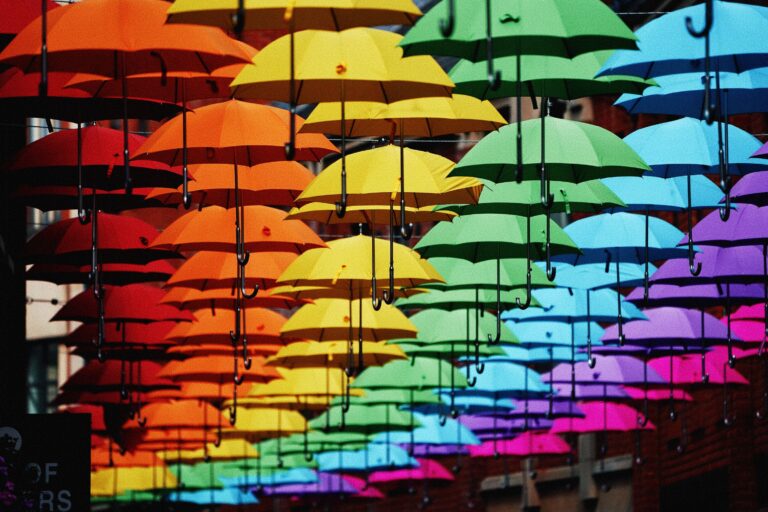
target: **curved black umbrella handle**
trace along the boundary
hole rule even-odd
[[[182,116],[182,141],[183,145],[182,150],[182,202],[184,210],[189,210],[191,206],[192,202],[191,194],[189,192],[188,154],[187,131],[187,115],[186,100],[183,105]]]
[[[243,335],[242,358],[244,367],[246,370],[250,370],[252,366],[252,358],[250,357],[247,342],[247,337],[245,333]]]
[[[338,218],[342,218],[346,215],[347,202],[348,198],[347,193],[346,149],[346,115],[344,78],[340,82],[341,90],[341,163],[342,167],[341,172],[341,201],[335,203],[336,214]],[[340,74],[344,72],[343,70]]]
[[[475,345],[475,371],[479,374],[483,374],[485,369],[485,363],[480,363],[480,345],[479,340],[476,340]]]
[[[254,286],[253,290],[250,293],[246,288],[246,281],[245,268],[243,268],[241,273],[240,280],[240,288],[243,298],[250,300],[256,297],[258,293],[260,288],[258,284]]]
[[[439,22],[439,26],[441,34],[446,38],[450,37],[453,34],[455,26],[455,0],[446,0],[447,6],[447,17]]]
[[[705,26],[700,30],[696,30],[694,26],[692,17],[686,15],[685,21],[687,30],[692,37],[699,38],[708,36],[711,30],[713,23],[713,0],[706,0],[705,11]]]
[[[405,180],[405,176],[404,137],[404,124],[402,121],[400,124],[400,222],[399,229],[401,238],[406,241],[410,239],[413,233],[413,223],[406,223]]]
[[[730,177],[728,177],[720,184],[725,183],[725,188],[723,189],[725,205],[719,208],[719,214],[722,221],[727,221],[730,217],[731,210],[730,181]]]
[[[501,86],[501,72],[494,69],[494,56],[492,30],[491,11],[491,0],[486,0],[486,49],[487,71],[487,76],[490,90],[496,91]]]
[[[467,365],[466,368],[466,374],[467,372],[466,378],[468,387],[472,388],[476,386],[477,380],[477,376],[471,376],[471,365]]]
[[[389,261],[388,290],[382,290],[383,301],[390,306],[395,300],[395,294],[394,259],[394,232],[393,228],[394,222],[394,210],[392,202],[390,202],[389,242]],[[401,194],[401,217],[404,213],[404,201]],[[403,226],[401,226],[402,231]]]
[[[233,388],[233,399],[232,406],[229,407],[229,422],[231,426],[235,426],[237,419],[237,381],[235,381],[236,384]],[[235,362],[236,365],[236,359]]]
[[[616,266],[617,292],[617,322],[618,336],[619,346],[623,346],[626,342],[626,337],[623,331],[623,318],[621,306],[622,306],[622,298],[621,294],[619,290],[620,286],[620,265],[618,260]]]
[[[695,277],[700,275],[702,268],[701,262],[695,262],[695,257],[693,236],[692,227],[693,229],[692,205],[691,174],[688,171],[687,178],[687,195],[688,205],[687,209],[688,231],[688,245],[687,243],[688,252],[689,272]]]
[[[77,166],[78,182],[77,187],[78,211],[78,218],[81,225],[85,225],[88,224],[90,218],[87,210],[84,205],[83,180],[82,151],[82,125],[79,121],[77,124]]]
[[[526,257],[527,270],[526,275],[526,299],[524,303],[517,297],[515,298],[516,304],[519,309],[524,310],[530,306],[532,299],[532,280],[531,257],[531,229],[530,208],[526,217],[527,234]]]
[[[235,323],[234,330],[230,330],[229,335],[230,339],[234,345],[240,340],[241,334],[241,307],[239,303],[235,306]]]
[[[488,334],[488,342],[491,346],[499,343],[501,339],[501,283],[500,260],[500,248],[497,248],[496,269],[496,333],[495,338]],[[475,347],[476,345],[476,357],[479,361],[479,340],[476,340]],[[478,373],[481,373],[485,370],[479,370],[480,365],[476,365],[478,369]],[[530,271],[528,277],[529,279],[528,284],[530,284]],[[519,298],[516,298],[519,306],[520,303]],[[527,302],[530,303],[530,296]]]
[[[373,225],[371,227],[371,296],[372,306],[375,311],[379,311],[381,309],[383,301],[378,295],[378,287],[376,273],[376,250],[375,245],[376,239]],[[361,296],[359,300],[363,300]]]

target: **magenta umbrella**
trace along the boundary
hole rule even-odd
[[[585,413],[585,417],[557,418],[549,432],[554,433],[591,433],[603,431],[625,432],[639,430],[654,430],[655,426],[649,421],[644,421],[643,416],[639,411],[625,404],[603,401],[595,401],[591,402],[580,402],[579,407]]]
[[[371,483],[383,483],[404,481],[425,480],[442,480],[451,481],[455,480],[454,475],[447,468],[435,461],[430,459],[420,458],[417,461],[419,466],[415,468],[409,468],[397,469],[389,471],[375,471],[369,475],[368,480]]]
[[[489,441],[477,446],[469,446],[471,456],[476,457],[494,457],[498,455],[525,457],[536,455],[563,455],[571,453],[571,447],[563,439],[556,435],[549,433],[536,433],[531,431],[527,431],[511,439],[503,439],[496,442]]]

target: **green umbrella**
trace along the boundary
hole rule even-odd
[[[530,232],[535,259],[544,259],[544,243],[545,219],[543,215],[533,217],[498,214],[461,215],[450,222],[441,222],[431,229],[414,248],[425,258],[441,257],[460,258],[473,262],[478,262],[506,258],[521,258],[527,255],[526,233]],[[551,249],[555,254],[570,253],[580,253],[575,244],[558,225],[552,231]]]
[[[406,298],[398,299],[396,306],[404,310],[439,309],[447,310],[466,309],[474,308],[483,311],[483,306],[493,304],[497,299],[495,290],[474,289],[433,290]],[[500,310],[509,309],[515,306],[524,296],[524,290],[517,289],[508,291],[502,291],[499,298],[500,302]],[[534,297],[533,304],[538,305]],[[538,267],[533,267],[542,272]]]
[[[409,430],[414,425],[419,426],[418,421],[413,419],[410,412],[400,410],[396,406],[391,404],[371,405],[353,404],[345,414],[342,405],[332,405],[322,414],[309,422],[310,426],[314,429],[321,430],[325,429],[328,422],[340,425],[347,431],[361,433],[368,435],[389,430]]]
[[[351,386],[355,388],[361,388],[366,390],[381,389],[412,389],[416,391],[440,387],[453,377],[456,387],[466,387],[467,383],[463,375],[450,365],[445,365],[442,360],[422,357],[415,357],[408,361],[404,360],[394,361],[380,367],[369,367],[359,375]]]
[[[636,36],[607,5],[600,0],[519,0],[515,2],[503,1],[492,4],[486,0],[486,9],[479,9],[477,0],[444,0],[422,16],[399,43],[404,50],[404,56],[423,54],[456,56],[476,62],[511,55],[545,55],[572,58],[584,53],[608,49],[637,49]],[[449,13],[448,23],[441,23],[441,18],[448,9]],[[461,21],[456,25],[450,15]]]
[[[644,89],[655,84],[655,81],[624,75],[595,77],[605,61],[613,51],[600,51],[582,54],[572,59],[560,57],[533,55],[523,55],[521,59],[522,81],[526,91],[531,97],[554,98],[568,100],[597,95],[630,93],[641,94]],[[505,98],[515,96],[516,80],[503,80],[497,89],[491,89],[487,79],[485,63],[461,60],[450,70],[449,75],[456,85],[453,93],[464,94],[483,99]],[[503,71],[517,69],[517,55],[495,58],[496,65]],[[502,76],[509,76],[506,72]]]
[[[554,142],[546,143],[545,152],[548,176],[553,180],[578,183],[612,176],[639,176],[652,170],[630,146],[612,132],[591,124],[548,117],[544,121],[547,132],[554,135]],[[517,158],[506,151],[515,138],[516,125],[509,125],[489,134],[467,153],[451,172],[450,176],[472,176],[498,183],[515,180],[513,170],[517,165]],[[538,171],[540,167],[542,142],[539,133],[542,123],[536,119],[520,123],[526,143],[522,158],[524,180],[539,179]]]
[[[449,210],[461,215],[485,213],[497,213],[513,215],[528,215],[529,210],[532,215],[546,214],[546,208],[541,204],[539,184],[534,181],[526,181],[519,184],[513,182],[491,183],[486,184],[476,205],[443,205],[438,207],[439,210]],[[596,179],[577,183],[566,181],[551,181],[550,187],[553,197],[551,212],[569,213],[576,212],[598,213],[608,208],[623,207],[627,205],[607,186],[601,181]],[[448,282],[450,278],[444,271],[437,270]]]
[[[547,213],[547,209],[540,199],[540,186],[534,181],[526,181],[519,184],[512,182],[506,182],[486,185],[481,194],[478,204],[470,208],[460,205],[447,205],[440,208],[453,210],[460,215],[491,214],[525,215]],[[578,183],[563,181],[551,181],[552,201],[549,205],[549,212],[562,212],[570,214],[575,211],[581,212],[596,213],[608,208],[623,205],[621,199],[599,180],[591,180]],[[524,262],[527,266],[526,301],[519,306],[524,309],[530,305],[532,287],[541,287],[549,284],[550,280],[539,279],[539,275],[544,276],[543,272],[531,263],[530,254]],[[439,271],[448,282],[452,283],[451,274],[444,269]],[[514,269],[514,275],[523,275],[524,269]],[[503,288],[504,279],[498,282],[500,290]],[[551,276],[554,280],[555,270],[550,269]],[[504,267],[498,269],[501,277]],[[550,221],[546,223],[547,227],[551,227]],[[434,257],[430,262],[438,260]],[[481,272],[481,276],[487,275]],[[505,269],[504,273],[510,272]]]
[[[509,171],[513,168],[526,180],[540,179],[540,202],[546,213],[545,228],[546,269],[549,280],[554,280],[555,270],[552,266],[550,244],[551,239],[549,215],[555,203],[555,197],[551,192],[550,178],[560,181],[577,183],[613,176],[639,176],[651,169],[620,137],[605,129],[589,124],[547,117],[541,121],[529,120],[518,125],[526,136],[526,144],[519,167],[517,158],[509,159],[505,151],[515,134],[513,129],[502,129],[487,136],[470,151],[455,168],[452,175],[481,177],[495,182],[508,182],[516,178]],[[545,145],[544,126],[550,134],[554,133],[555,141]],[[540,164],[547,161],[547,172],[536,172],[544,169]]]
[[[491,90],[498,89],[502,84],[501,73],[494,69],[494,58],[515,56],[515,96],[517,100],[517,123],[521,121],[523,88],[522,57],[528,55],[558,57],[569,59],[591,52],[614,49],[637,49],[636,37],[614,12],[600,0],[518,0],[513,6],[506,2],[497,2],[493,5],[487,0],[484,12],[479,9],[476,0],[446,0],[449,16],[447,23],[438,22],[442,9],[433,8],[409,31],[400,43],[406,55],[423,53],[454,56],[475,62],[486,61],[486,79]],[[523,143],[521,130],[518,126],[516,145],[518,161],[522,161]],[[543,100],[542,118],[546,116],[548,101]],[[462,23],[454,30],[454,19],[458,16]],[[522,180],[522,168],[518,165],[517,181]],[[530,90],[525,93],[533,95]]]
[[[506,258],[500,259],[501,273],[501,278],[500,282],[496,280],[496,269],[495,262],[490,260],[474,263],[470,261],[458,258],[444,258],[437,257],[429,259],[429,262],[445,280],[445,283],[428,283],[419,288],[434,290],[495,290],[497,286],[506,291],[522,288],[526,285],[521,276],[525,273],[526,265],[526,259]],[[540,268],[534,266],[533,273],[534,286],[551,286],[544,273]],[[409,302],[405,300],[396,302],[398,306]],[[416,294],[426,296],[428,301],[431,294]]]

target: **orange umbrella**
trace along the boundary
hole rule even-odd
[[[206,400],[214,403],[223,401],[225,396],[230,396],[233,392],[233,387],[237,385],[233,382],[214,383],[210,382],[191,381],[181,383],[181,388],[177,390],[158,390],[147,393],[146,396],[149,401],[189,399]],[[242,384],[241,388],[246,395],[255,384],[246,381]]]
[[[286,212],[269,207],[253,205],[243,208],[244,217],[243,232],[245,251],[272,251],[300,253],[312,248],[325,247],[325,243],[307,226],[302,221],[286,220]],[[212,251],[231,251],[236,249],[237,242],[223,232],[221,226],[234,224],[236,220],[236,210],[210,206],[199,212],[189,212],[174,222],[155,238],[150,247],[158,249],[189,251],[207,250]]]
[[[235,312],[231,310],[217,310],[215,314],[207,310],[201,310],[194,313],[198,322],[179,324],[167,335],[167,339],[190,344],[215,344],[230,343],[232,339],[226,334],[235,319]],[[287,319],[278,313],[267,309],[259,308],[250,308],[245,315],[246,322],[242,327],[243,334],[257,343],[275,344],[280,341],[280,330]]]
[[[153,451],[145,450],[139,450],[122,453],[118,452],[114,453],[110,444],[108,447],[100,446],[91,450],[91,468],[118,467],[144,467],[161,466],[165,463],[157,457]]]
[[[307,168],[296,162],[270,162],[249,167],[238,166],[240,199],[243,205],[259,204],[277,206],[292,206],[293,202],[312,180],[314,176]],[[195,180],[189,184],[189,193],[192,201],[201,205],[215,205],[233,209],[235,202],[233,184],[229,172],[232,166],[225,164],[196,164],[188,167]],[[154,200],[167,205],[180,205],[183,200],[183,187],[177,189],[158,188],[148,194],[148,200]]]
[[[26,71],[41,70],[41,96],[47,96],[47,70],[93,73],[120,79],[123,99],[129,95],[127,76],[160,71],[164,75],[171,71],[195,71],[207,73],[214,69],[240,62],[249,62],[251,55],[219,29],[199,26],[165,24],[167,4],[160,0],[85,0],[56,9],[34,21],[18,34],[0,55],[0,62],[21,68]],[[125,140],[124,153],[127,191],[131,186],[129,168],[127,111],[124,107],[123,127]]]
[[[188,358],[183,361],[172,361],[166,364],[157,376],[164,377],[177,382],[192,381],[217,382],[223,382],[224,376],[232,373],[232,360],[228,357],[208,354],[204,356]],[[265,382],[279,376],[276,370],[272,367],[263,365],[265,361],[263,357],[256,357],[250,368],[243,372],[242,376],[247,377],[249,381]]]
[[[160,302],[164,304],[173,305],[181,309],[190,310],[197,310],[209,308],[214,312],[220,308],[229,309],[235,309],[236,291],[231,288],[219,288],[202,291],[190,288],[175,287],[169,290]],[[296,299],[289,296],[272,293],[270,289],[250,300],[250,304],[254,307],[285,309],[290,309],[306,301],[300,299]]]
[[[201,251],[190,258],[179,268],[167,282],[167,286],[173,287],[178,286],[197,289],[201,291],[218,288],[233,288],[239,285],[237,273],[236,254],[232,253],[223,254],[210,251]],[[290,252],[258,252],[251,255],[251,264],[244,269],[246,286],[250,287],[255,286],[263,289],[274,286],[277,279],[290,263],[295,260],[297,254]]]
[[[175,345],[170,347],[167,352],[169,354],[176,354],[188,357],[211,355],[225,355],[229,353],[226,345],[214,344],[188,344],[184,345]],[[268,356],[276,353],[284,346],[276,344],[258,344],[249,346],[249,352],[251,356]]]

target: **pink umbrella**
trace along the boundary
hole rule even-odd
[[[666,389],[653,389],[645,390],[641,388],[625,386],[623,389],[632,400],[642,400],[646,399],[652,401],[672,400],[681,401],[692,401],[693,399],[689,393],[681,389],[676,389],[672,390]]]
[[[646,421],[641,413],[628,405],[604,401],[596,401],[594,402],[580,402],[579,407],[585,414],[584,418],[573,417],[556,419],[550,431],[552,433],[587,433],[604,431],[611,431],[624,432],[636,430],[654,430],[655,426],[650,421]]]
[[[549,433],[535,433],[531,431],[527,431],[511,439],[506,439],[495,441],[488,441],[478,446],[469,446],[471,456],[476,457],[493,457],[499,455],[526,457],[534,455],[562,455],[571,453],[571,447],[563,439],[556,435]]]
[[[368,481],[372,483],[382,483],[402,481],[423,480],[454,480],[453,474],[443,466],[434,460],[418,458],[419,467],[415,468],[398,469],[389,471],[378,471],[374,472],[369,475]]]

